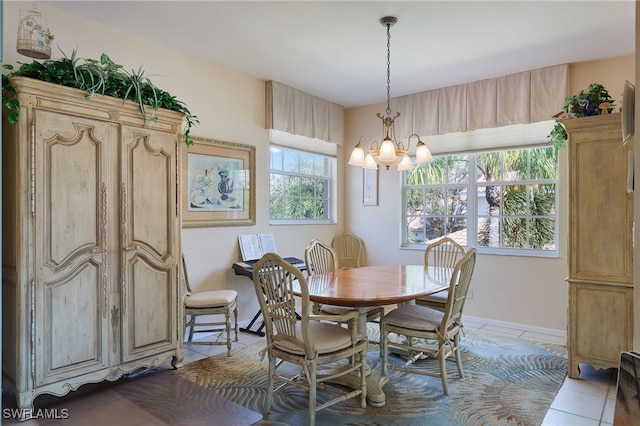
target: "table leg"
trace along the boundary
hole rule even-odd
[[[381,407],[385,405],[386,401],[386,397],[382,389],[382,387],[388,382],[388,376],[382,373],[382,371],[374,370],[368,367],[367,369],[368,373],[367,380],[367,399],[369,404],[376,407]],[[358,321],[358,332],[361,333],[367,334],[367,308],[363,307],[359,307],[358,310],[359,314]]]

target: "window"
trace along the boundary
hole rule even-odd
[[[336,158],[316,153],[307,152],[286,147],[271,145],[270,150],[270,215],[271,223],[328,223],[332,221],[333,215],[333,205],[332,201],[333,183],[335,179]]]
[[[404,172],[403,187],[404,222],[403,229],[403,247],[420,246],[435,238],[446,235],[464,245],[477,247],[480,252],[499,253],[512,253],[551,256],[557,255],[557,197],[558,153],[556,148],[549,146],[542,147],[439,156],[429,163],[415,166],[412,170]]]

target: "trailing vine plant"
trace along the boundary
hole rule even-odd
[[[136,71],[126,72],[122,66],[114,62],[105,54],[101,55],[100,60],[78,58],[75,48],[70,58],[63,54],[61,59],[50,59],[42,62],[20,63],[18,69],[9,64],[1,65],[7,72],[2,74],[2,104],[7,108],[7,119],[9,123],[16,123],[19,118],[19,102],[16,96],[16,90],[11,85],[10,79],[15,76],[22,76],[87,91],[86,98],[90,99],[95,93],[136,102],[144,121],[157,119],[155,112],[159,109],[166,109],[184,113],[186,122],[184,136],[184,141],[187,146],[191,146],[193,142],[190,131],[199,123],[198,117],[192,114],[184,103],[169,93],[160,89],[154,85],[141,67]]]
[[[576,95],[566,98],[563,107],[564,114],[570,117],[583,117],[595,115],[600,115],[602,112],[601,108],[606,108],[609,113],[613,112],[615,100],[613,100],[604,86],[598,83],[591,83],[586,91],[582,90]],[[554,127],[548,136],[552,145],[559,149],[565,147],[568,136],[565,128],[556,117]]]

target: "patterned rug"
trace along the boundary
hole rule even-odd
[[[347,400],[317,413],[316,425],[375,425],[384,426],[407,425],[540,425],[567,373],[566,347],[558,345],[536,342],[493,333],[469,330],[462,339],[462,353],[465,377],[459,380],[453,361],[450,366],[449,397],[443,394],[440,379],[392,371],[389,382],[383,388],[386,395],[386,406],[360,408],[358,398]],[[259,413],[264,399],[266,380],[266,360],[260,361],[259,351],[264,347],[257,345],[231,357],[211,357],[191,363],[174,373],[243,406]],[[292,386],[286,386],[274,395],[274,401],[269,417],[254,424],[261,425],[283,425],[298,426],[306,423],[307,409],[307,393]],[[378,344],[370,344],[368,362],[373,369],[381,369]],[[318,404],[336,391],[328,387],[318,391]],[[419,362],[424,369],[437,369],[437,360],[427,359]],[[390,356],[390,362],[403,363],[399,357]],[[291,374],[296,372],[292,365]]]

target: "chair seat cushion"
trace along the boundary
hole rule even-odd
[[[436,331],[442,322],[443,316],[442,312],[424,306],[404,304],[398,307],[387,314],[383,317],[382,322],[393,326],[422,331]]]
[[[354,310],[356,308],[352,307],[329,305],[323,304],[321,307],[321,311],[325,313],[333,314],[338,315],[344,314]],[[366,309],[367,314],[368,313],[379,308],[377,307],[371,307]]]
[[[315,349],[318,354],[326,354],[346,348],[352,345],[351,335],[350,330],[339,325],[329,323],[314,321],[309,321],[309,329]],[[280,350],[299,355],[305,355],[304,347],[296,345],[295,343],[285,340],[280,340],[276,338],[272,344]],[[302,332],[298,321],[296,328],[296,335],[302,341]]]
[[[446,304],[448,296],[448,292],[449,291],[445,290],[440,292],[419,299],[419,300],[431,302],[435,302],[441,304]]]
[[[227,290],[215,290],[192,293],[185,298],[185,307],[190,308],[205,308],[220,307],[228,305],[234,302],[237,298],[237,291],[225,289]]]

